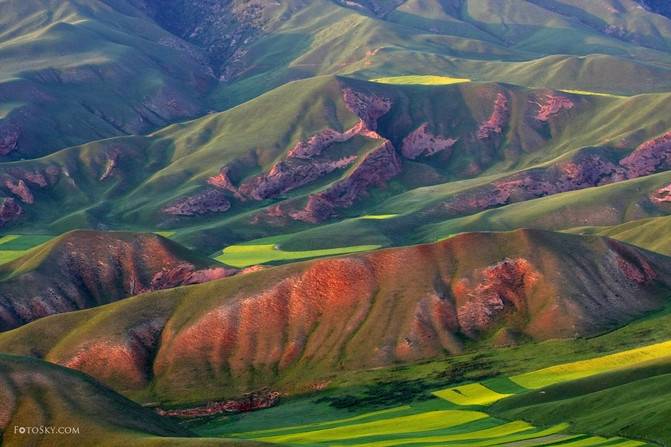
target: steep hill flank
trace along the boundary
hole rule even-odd
[[[140,406],[98,383],[86,375],[38,360],[0,354],[0,440],[4,446],[46,446],[53,447],[78,445],[87,446],[174,446],[181,445],[208,446],[255,446],[261,443],[198,438],[169,419],[160,417],[154,412]],[[18,432],[21,427],[48,427],[73,428],[78,430],[78,434],[64,434],[34,435]]]
[[[0,335],[0,351],[36,356],[86,372],[119,390],[146,399],[180,403],[232,396],[269,386],[277,390],[297,390],[312,386],[321,376],[339,369],[360,369],[432,358],[461,352],[475,342],[508,343],[595,334],[615,327],[664,305],[671,289],[671,259],[607,239],[525,230],[508,233],[469,233],[432,245],[410,247],[288,265],[177,290],[142,295],[97,309],[51,317]]]
[[[84,231],[74,231],[49,242],[33,250],[11,263],[0,266],[0,331],[7,330],[49,315],[97,306],[151,290],[158,290],[188,284],[200,283],[234,274],[237,270],[228,268],[212,260],[198,256],[175,243],[156,235],[148,234]]]

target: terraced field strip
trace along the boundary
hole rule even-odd
[[[652,361],[671,356],[671,341],[667,341],[596,358],[570,363],[555,366],[511,377],[511,381],[527,389],[536,389],[562,382],[579,379],[610,371],[637,366]]]
[[[385,84],[410,85],[448,85],[471,82],[471,80],[466,78],[458,78],[446,76],[432,75],[408,75],[406,76],[385,77],[370,80],[374,82]]]
[[[374,250],[380,248],[380,245],[368,245],[341,247],[337,248],[296,251],[286,251],[282,250],[275,244],[251,244],[247,245],[236,245],[230,246],[223,250],[215,259],[230,266],[240,268],[277,261],[282,261],[306,259]]]
[[[364,215],[359,217],[359,219],[366,220],[385,220],[393,218],[398,216],[398,214],[381,214],[379,215]]]
[[[618,95],[607,93],[579,90],[567,89],[563,89],[559,91],[567,93],[581,95],[592,96],[596,96],[616,98],[620,99],[627,98],[629,96]]]
[[[18,258],[24,254],[29,250],[50,240],[53,236],[45,235],[6,235],[0,237],[0,264],[10,262]]]

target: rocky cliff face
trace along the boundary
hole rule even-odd
[[[370,152],[356,168],[345,178],[337,182],[324,191],[309,196],[307,204],[303,210],[292,214],[293,219],[316,223],[337,216],[337,210],[350,207],[368,193],[371,188],[385,186],[386,182],[401,172],[401,161],[393,145],[387,139],[378,148]]]
[[[481,140],[486,140],[502,134],[505,127],[507,125],[510,113],[507,94],[500,92],[497,94],[492,113],[489,118],[480,125],[477,134],[477,138]]]
[[[404,138],[401,148],[401,152],[405,158],[412,160],[423,157],[429,157],[438,153],[445,152],[449,152],[458,140],[454,138],[449,138],[436,135],[430,132],[428,122],[424,124]]]

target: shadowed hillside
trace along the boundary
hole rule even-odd
[[[101,385],[86,375],[38,360],[0,354],[0,440],[4,446],[70,446],[74,444],[83,445],[112,446],[124,445],[133,446],[172,446],[183,445],[206,446],[260,446],[262,443],[201,438],[195,439],[195,435],[167,418],[163,418]],[[21,433],[14,428],[39,427],[78,429],[78,434],[64,434],[34,435]]]

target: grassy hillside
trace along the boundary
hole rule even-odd
[[[181,427],[174,421],[160,417],[151,410],[146,409],[103,386],[88,376],[62,367],[33,359],[1,354],[0,359],[0,375],[2,406],[0,413],[0,439],[3,445],[10,446],[32,445],[37,446],[68,446],[74,443],[81,445],[116,446],[121,444],[132,446],[173,446],[182,445],[215,446],[255,446],[261,443],[217,439],[195,438],[194,434]],[[19,428],[40,426],[76,430],[76,433],[41,435],[20,433]]]
[[[86,311],[51,316],[0,335],[0,350],[39,357],[86,372],[119,390],[144,400],[178,404],[233,396],[268,386],[293,393],[307,390],[329,373],[430,359],[463,352],[480,342],[496,345],[600,333],[665,306],[671,267],[667,258],[604,239],[533,231],[519,231],[511,233],[466,234],[431,246],[418,246],[288,265],[199,285],[146,294]]]
[[[448,360],[372,371],[362,371],[333,376],[326,391],[282,402],[278,407],[256,413],[190,422],[189,426],[204,436],[238,436],[244,438],[272,437],[275,442],[325,444],[337,442],[348,444],[397,445],[416,443],[453,443],[457,445],[499,445],[526,439],[529,445],[565,445],[585,446],[618,445],[664,445],[667,441],[666,426],[656,418],[664,413],[664,404],[657,401],[665,398],[667,391],[660,387],[654,393],[644,393],[633,398],[619,386],[628,383],[633,388],[645,377],[663,377],[668,368],[668,312],[664,311],[604,335],[579,340],[558,340],[494,350],[483,348],[477,353]],[[414,420],[407,420],[408,416],[420,416],[428,423],[436,411],[451,411],[450,415],[444,415],[433,430],[425,430]],[[637,404],[648,417],[638,419],[638,414],[627,410],[628,406]],[[472,416],[478,419],[472,423],[459,424],[462,416]],[[375,429],[385,422],[390,428],[381,433]],[[641,440],[611,439],[614,437],[631,437]],[[597,391],[608,394],[600,399]],[[567,411],[559,411],[562,405],[567,405]],[[621,400],[623,405],[610,405]]]
[[[32,158],[50,153],[58,149],[95,140],[121,135],[144,133],[176,121],[204,114],[206,110],[204,97],[216,81],[199,50],[159,27],[125,1],[107,2],[96,0],[43,1],[37,0],[22,1],[10,0],[0,4],[0,95],[3,112],[0,129],[3,139],[0,155],[4,159]]]
[[[310,160],[291,158],[291,150],[329,130],[343,133],[354,128],[364,111],[353,112],[343,97],[348,89],[392,101],[391,109],[377,120],[377,134],[393,143],[401,172],[385,181],[354,188],[352,203],[335,210],[335,219],[394,214],[394,218],[376,222],[366,219],[343,223],[350,231],[323,238],[331,246],[287,245],[290,250],[303,250],[424,241],[414,229],[462,217],[435,211],[459,191],[464,199],[473,191],[511,176],[561,168],[568,163],[584,163],[584,159],[598,155],[605,163],[615,163],[636,147],[670,128],[667,94],[614,97],[526,89],[509,85],[470,83],[440,86],[384,84],[342,78],[322,77],[288,84],[231,110],[168,128],[147,137],[117,138],[70,148],[40,159],[3,164],[0,168],[10,185],[5,187],[6,197],[13,197],[24,211],[5,225],[23,231],[48,231],[56,234],[73,228],[98,227],[152,231],[160,228],[176,232],[173,238],[192,247],[205,248],[211,253],[230,244],[316,228],[294,216],[315,195],[348,180],[383,141],[369,133],[335,143]],[[498,93],[507,95],[510,118],[499,136],[484,140],[475,136],[490,117]],[[405,141],[417,132],[437,136],[453,146],[432,155],[402,156]],[[257,181],[276,181],[286,189],[254,199],[239,190]],[[571,104],[543,121],[535,117],[548,97],[566,98]],[[603,224],[598,214],[557,225],[538,226],[552,229],[589,224]],[[667,213],[663,204],[647,204],[637,218]],[[445,225],[465,230],[501,228],[465,224],[465,220]],[[166,214],[166,208],[191,207],[180,215]],[[615,224],[631,220],[627,215],[604,223]],[[449,227],[446,231],[427,229],[441,236],[454,233]],[[374,176],[370,172],[359,175],[358,183]],[[506,229],[533,224],[531,218]],[[325,169],[319,166],[343,162],[339,167]],[[352,237],[337,244],[331,242],[347,235]],[[482,208],[462,213],[478,215]],[[290,174],[277,176],[280,167]],[[642,184],[652,185],[655,181],[641,179]]]
[[[671,236],[667,233],[671,223],[671,217],[667,216],[638,220],[615,226],[591,227],[581,227],[568,230],[573,233],[590,234],[596,234],[624,241],[654,251],[665,254],[671,254]]]

